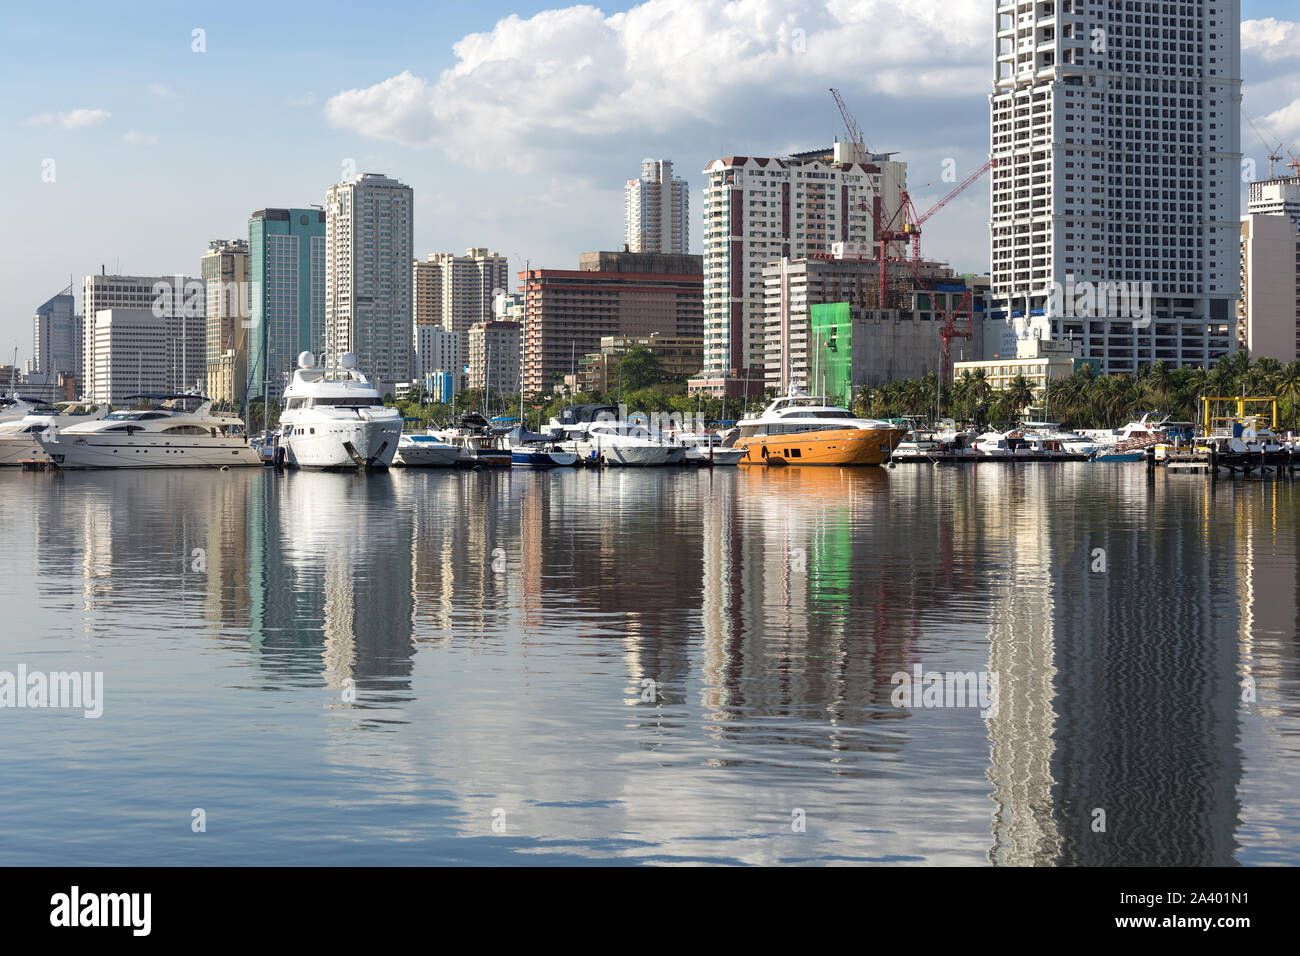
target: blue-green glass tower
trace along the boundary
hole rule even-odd
[[[325,249],[325,214],[320,208],[296,209],[265,209],[254,212],[249,221],[250,334],[249,343],[249,398],[262,397],[265,391],[271,401],[278,401],[302,350],[318,354],[324,349]]]

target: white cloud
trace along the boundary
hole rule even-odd
[[[99,125],[108,120],[111,116],[110,112],[100,109],[76,109],[69,112],[61,112],[57,113],[47,112],[31,117],[24,121],[25,125],[37,126],[56,125],[65,129],[72,129],[89,127]]]
[[[174,91],[169,87],[164,84],[155,83],[149,85],[148,90],[152,95],[163,98],[171,97],[175,95]]]
[[[1300,58],[1296,58],[1295,49],[1300,40],[1300,23],[1267,18],[1243,21],[1241,30],[1243,65],[1243,109],[1246,114],[1254,117],[1266,138],[1279,139],[1292,149],[1300,140]],[[1242,147],[1244,154],[1251,155],[1262,149],[1259,138],[1247,123],[1243,121]]]
[[[1274,18],[1266,18],[1257,20],[1246,20],[1241,23],[1241,46],[1243,54],[1252,54],[1267,62],[1282,60],[1295,61],[1295,47],[1300,38],[1296,22],[1280,21]]]
[[[304,107],[316,105],[316,96],[312,93],[307,93],[302,95],[287,97],[284,101],[285,105],[292,107]]]
[[[325,114],[330,124],[375,138],[416,146],[439,146],[463,162],[482,167],[536,168],[541,154],[576,151],[648,132],[667,137],[684,129],[739,119],[762,123],[780,103],[815,95],[827,97],[826,87],[841,84],[863,104],[871,93],[906,98],[959,94],[988,83],[988,10],[979,4],[934,0],[650,0],[610,17],[591,6],[571,6],[523,19],[513,15],[499,21],[491,31],[466,36],[452,47],[458,61],[432,80],[404,71],[372,86],[340,92],[326,103]]]
[[[122,136],[122,142],[127,145],[134,146],[150,146],[156,144],[158,140],[157,134],[145,134],[133,130],[126,133]]]

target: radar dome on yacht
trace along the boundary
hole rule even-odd
[[[340,365],[342,368],[351,369],[356,368],[357,362],[355,354],[350,352],[344,352],[340,358]]]
[[[297,363],[299,368],[309,369],[315,366],[315,358],[312,352],[308,351],[303,351],[298,355]]]

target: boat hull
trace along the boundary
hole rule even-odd
[[[32,436],[28,435],[0,437],[0,466],[17,465],[24,460],[49,460],[48,456]]]
[[[607,465],[630,467],[657,467],[672,464],[674,458],[683,455],[683,448],[657,444],[627,444],[612,442],[595,442],[579,441],[577,445],[577,454],[584,460],[597,460]]]
[[[511,462],[514,467],[535,467],[539,468],[568,467],[575,466],[578,462],[577,454],[560,451],[527,451],[514,448],[511,453]]]
[[[684,463],[702,466],[731,466],[738,465],[745,456],[745,452],[741,449],[730,447],[715,447],[710,455],[708,448],[686,448],[684,455]]]
[[[360,467],[387,467],[392,464],[397,451],[401,428],[400,421],[328,421],[302,425],[294,424],[292,433],[283,435],[281,441],[287,466],[304,469],[348,469]]]
[[[844,466],[859,465],[879,465],[885,462],[907,432],[903,429],[837,429],[797,434],[743,437],[736,440],[735,447],[745,452],[739,464],[746,465],[810,464]]]
[[[117,438],[106,436],[92,438],[38,439],[39,444],[58,467],[68,469],[185,467],[262,466],[261,458],[253,448],[238,438],[216,438],[193,444],[180,444],[160,440],[141,440],[139,436]]]
[[[393,461],[394,466],[405,467],[454,467],[458,461],[461,449],[451,445],[416,442],[414,443],[400,443]]]

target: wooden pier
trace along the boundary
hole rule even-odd
[[[1149,474],[1160,466],[1171,472],[1200,472],[1214,477],[1221,473],[1278,477],[1284,475],[1293,476],[1297,466],[1297,457],[1294,449],[1252,452],[1222,452],[1212,447],[1177,449],[1167,452],[1163,457],[1157,460],[1154,447],[1147,451],[1146,462]]]

